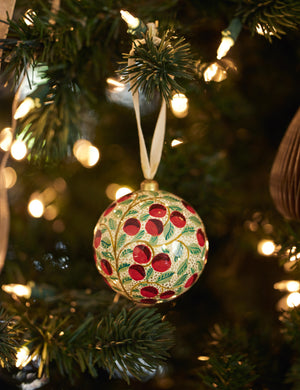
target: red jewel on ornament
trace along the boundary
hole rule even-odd
[[[145,297],[150,298],[155,297],[158,293],[158,289],[152,286],[146,286],[148,287],[143,287],[140,292],[141,292],[141,295]]]
[[[138,245],[134,248],[133,253],[133,258],[135,262],[142,264],[148,263],[150,260],[151,256],[151,252],[149,248],[145,245]]]
[[[129,268],[128,272],[131,278],[137,281],[144,279],[145,276],[145,272],[144,268],[140,265],[131,265]]]
[[[154,299],[144,298],[146,299],[141,299],[140,302],[146,304],[155,304],[156,302],[156,300]]]
[[[173,296],[174,295],[174,291],[170,290],[166,291],[160,294],[160,298],[163,299],[167,299]]]
[[[181,228],[185,226],[186,224],[186,220],[184,216],[184,215],[177,211],[173,211],[170,216],[170,220],[175,227]]]
[[[154,204],[150,206],[149,210],[149,214],[154,217],[158,217],[161,218],[165,216],[167,211],[165,206],[164,206],[160,204]]]
[[[101,240],[102,235],[101,230],[97,230],[97,231],[94,237],[94,247],[97,248],[99,247]]]
[[[171,261],[169,256],[165,253],[160,253],[153,258],[152,262],[152,266],[154,270],[160,272],[164,272],[168,270],[171,266]]]
[[[107,275],[111,275],[113,273],[112,268],[110,264],[107,260],[103,259],[101,261],[101,268],[105,274],[106,273]]]
[[[105,210],[103,215],[105,216],[109,214],[115,207],[117,204],[115,201],[114,203],[113,203]]]
[[[187,281],[184,286],[186,288],[188,288],[197,280],[198,274],[196,273],[192,275]]]
[[[197,235],[197,240],[200,246],[203,247],[205,243],[205,235],[201,228],[200,227],[197,231],[196,237]]]
[[[140,223],[138,219],[134,218],[129,218],[125,223],[123,227],[124,232],[129,235],[132,236],[136,235],[139,232],[141,224]]]
[[[149,219],[146,224],[145,226],[146,232],[153,236],[157,236],[161,234],[163,230],[163,225],[161,221],[157,219]]]
[[[186,209],[190,211],[192,214],[196,214],[196,212],[193,207],[186,202],[184,201],[182,201],[182,203]]]
[[[117,202],[120,203],[130,198],[133,194],[134,193],[129,193],[131,194],[127,194],[118,199]]]

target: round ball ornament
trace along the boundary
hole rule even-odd
[[[177,196],[165,191],[159,190],[157,182],[151,180],[147,180],[142,183],[140,190],[124,196],[111,204],[103,213],[99,219],[94,230],[94,238],[95,262],[99,271],[113,290],[125,296],[136,303],[147,304],[154,304],[175,299],[189,289],[198,279],[202,272],[207,259],[208,244],[203,223],[196,211],[187,203]]]

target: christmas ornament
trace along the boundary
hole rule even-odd
[[[124,196],[110,205],[101,216],[95,228],[94,235],[95,263],[98,269],[110,287],[117,292],[136,302],[147,304],[152,304],[174,299],[189,289],[198,279],[206,262],[208,248],[208,244],[203,223],[196,211],[187,203],[177,196],[165,191],[159,190],[156,181],[148,180],[142,183],[140,190]]]
[[[300,220],[300,109],[298,109],[282,140],[273,164],[270,176],[270,192],[277,210],[287,219]]]
[[[110,205],[100,217],[94,231],[95,262],[98,269],[112,289],[137,303],[146,304],[154,304],[174,299],[189,289],[198,280],[207,259],[208,244],[202,220],[193,208],[183,200],[177,196],[165,191],[159,190],[157,182],[153,180],[159,165],[163,148],[166,120],[166,102],[164,96],[154,132],[149,159],[141,125],[138,88],[134,88],[137,82],[135,74],[129,79],[137,124],[139,140],[141,165],[145,180],[142,184],[140,190],[124,196]],[[154,24],[149,23],[146,39],[135,40],[128,59],[128,66],[131,70],[136,63],[135,49],[141,45],[147,45],[150,39],[154,41],[151,50],[155,50],[155,46],[160,46],[161,40],[157,35],[157,30]]]

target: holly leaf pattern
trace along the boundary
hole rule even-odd
[[[150,215],[148,214],[144,214],[146,215],[142,215],[140,218],[141,221],[143,222],[148,219]]]
[[[121,281],[123,285],[124,284],[131,282],[133,280],[129,277],[128,276],[124,277]]]
[[[188,259],[186,259],[186,261],[185,259],[179,267],[177,273],[178,276],[182,275],[186,270],[188,266]]]
[[[126,240],[126,234],[122,234],[119,238],[117,242],[117,249],[118,249],[123,246]]]
[[[114,211],[114,215],[118,218],[122,216],[122,211],[119,209],[118,209]]]
[[[115,230],[116,228],[116,224],[115,220],[110,218],[108,222],[109,227],[111,230]]]
[[[174,229],[175,231],[173,224],[172,225],[170,221],[166,224],[166,225],[164,229],[164,236],[166,241],[167,241],[171,238],[174,233]]]
[[[187,272],[186,274],[182,275],[177,281],[174,285],[174,287],[180,286],[180,285],[184,283],[188,276]]]
[[[193,222],[198,225],[202,225],[201,221],[200,220],[200,219],[195,216],[190,216],[189,219]]]
[[[121,204],[124,205],[130,204],[133,200],[134,199],[129,198],[129,199],[122,201]]]
[[[183,229],[182,234],[183,235],[190,235],[194,233],[195,232],[195,228],[192,226],[187,226]]]
[[[127,256],[128,254],[132,254],[133,252],[133,250],[129,248],[128,248],[124,250],[123,250],[120,256],[123,257]]]
[[[124,271],[125,269],[130,268],[128,267],[132,264],[128,263],[123,263],[119,265],[118,269],[119,273],[120,271]]]
[[[153,268],[151,267],[147,270],[146,277],[147,280],[152,276],[153,272]]]
[[[174,274],[174,272],[166,272],[161,275],[160,275],[156,281],[156,283],[166,283],[171,279]]]
[[[151,245],[155,245],[156,244],[158,240],[158,236],[152,236],[149,241],[150,246]]]
[[[125,215],[128,216],[129,216],[137,214],[139,212],[136,210],[131,210]]]
[[[153,205],[153,200],[149,200],[147,201],[146,201],[140,205],[140,209],[143,209],[151,205],[152,203]]]
[[[199,254],[201,251],[200,247],[196,245],[192,245],[188,246],[189,251],[193,254]]]
[[[162,197],[164,198],[162,199],[168,200],[172,202],[180,202],[180,199],[178,199],[174,197],[167,195]]]
[[[182,208],[175,205],[171,205],[170,204],[169,209],[182,212]]]
[[[142,238],[145,232],[146,231],[142,230],[138,233],[137,233],[133,240],[133,241],[138,240]]]
[[[106,249],[110,247],[111,245],[110,239],[109,238],[105,238],[101,240],[101,246],[105,248]]]
[[[108,251],[102,251],[101,254],[102,258],[107,258],[111,260],[114,260],[114,256]]]

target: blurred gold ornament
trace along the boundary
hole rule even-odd
[[[300,107],[291,122],[281,142],[272,167],[270,177],[270,192],[277,210],[287,219],[300,220]]]

